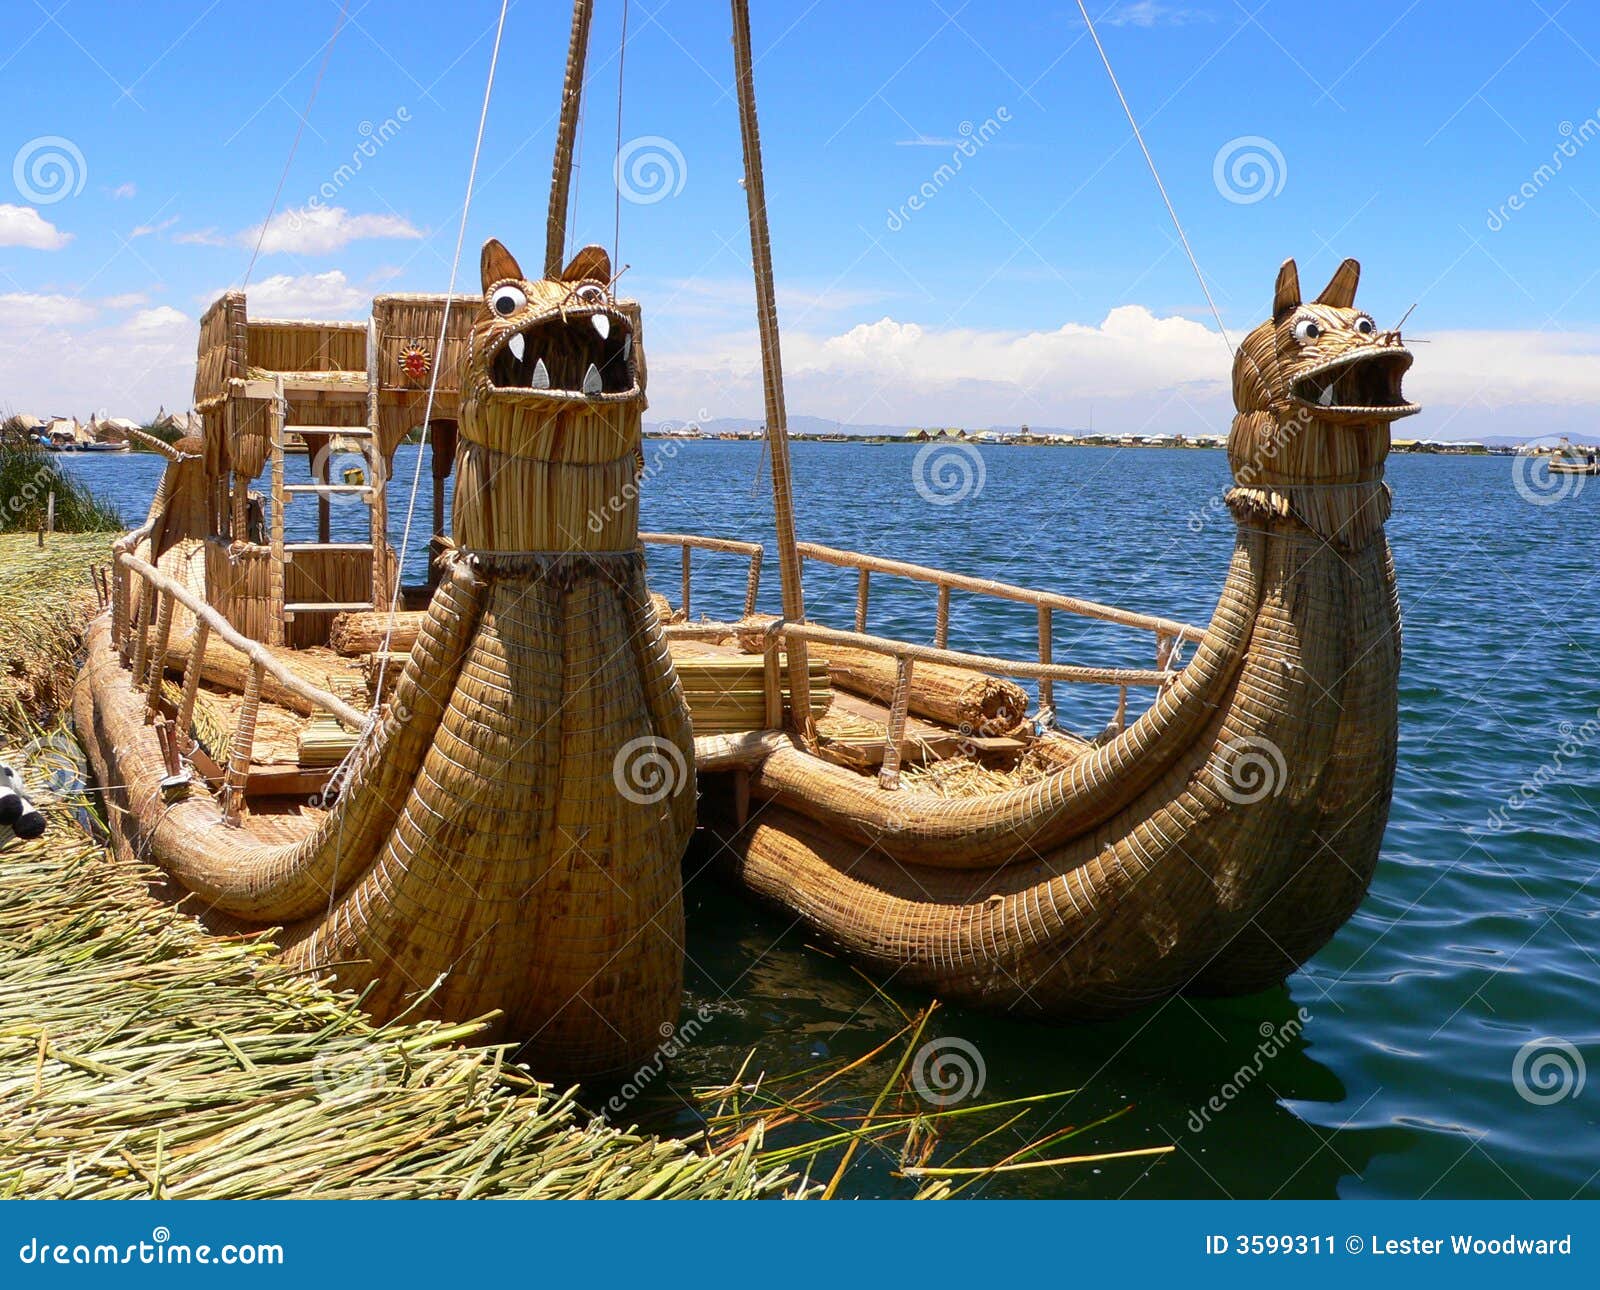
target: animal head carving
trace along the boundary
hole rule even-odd
[[[1360,271],[1359,262],[1346,258],[1322,293],[1313,302],[1302,301],[1297,266],[1291,258],[1280,269],[1274,294],[1273,317],[1250,332],[1236,355],[1232,380],[1239,413],[1268,412],[1342,425],[1385,425],[1421,410],[1403,397],[1402,381],[1413,360],[1397,330],[1381,331],[1371,316],[1354,306]]]
[[[638,307],[613,298],[611,262],[603,248],[589,245],[578,252],[557,279],[527,279],[509,251],[496,239],[485,243],[481,259],[483,308],[471,334],[466,387],[480,401],[533,403],[554,411],[565,405],[612,404],[642,401],[642,364],[636,341]]]

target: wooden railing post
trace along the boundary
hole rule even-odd
[[[946,649],[948,640],[950,597],[950,586],[946,583],[939,583],[938,590],[935,636],[935,646]]]
[[[763,651],[763,676],[766,726],[772,730],[780,730],[784,727],[781,673],[779,655],[782,638],[776,630],[778,624],[774,624],[774,629],[768,632]]]
[[[1040,605],[1038,612],[1039,661],[1043,666],[1053,663],[1052,609]],[[1053,687],[1053,679],[1041,678],[1038,684],[1039,700],[1039,723],[1045,730],[1055,725],[1055,711]]]
[[[183,737],[188,738],[192,729],[193,713],[196,702],[210,630],[209,624],[202,618],[197,621],[190,648],[190,655],[185,668],[181,700],[175,728]]]
[[[686,542],[681,548],[681,606],[685,621],[690,619],[691,599],[691,547]]]
[[[858,581],[855,616],[855,631],[864,633],[866,629],[869,599],[870,579],[870,571],[862,567],[858,574]]]
[[[246,686],[229,757],[224,786],[224,823],[237,828],[252,757],[254,738],[264,672],[261,662],[254,662]]]
[[[148,659],[149,632],[155,609],[156,588],[149,579],[141,578],[141,595],[137,631],[131,668],[134,687],[136,691],[142,684]]]
[[[887,740],[879,776],[879,787],[886,790],[898,789],[901,760],[901,745],[904,740],[914,662],[912,658],[903,655],[897,658],[897,679],[887,722],[886,736]]]
[[[154,648],[148,663],[145,718],[147,722],[153,720],[158,713],[165,673],[166,657],[170,640],[175,600],[170,594],[161,596]]]

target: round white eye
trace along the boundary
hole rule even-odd
[[[510,316],[525,307],[527,303],[527,297],[521,289],[510,285],[504,285],[495,289],[489,299],[490,307],[500,316]]]
[[[1355,322],[1355,329],[1359,334],[1367,336],[1374,335],[1376,330],[1374,321],[1370,317],[1362,316]]]
[[[1322,335],[1322,328],[1314,319],[1304,318],[1295,323],[1293,331],[1296,340],[1305,343],[1316,340]]]
[[[576,288],[575,294],[578,300],[586,304],[595,305],[605,303],[606,297],[605,289],[595,284],[584,284]]]

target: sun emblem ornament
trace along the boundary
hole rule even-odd
[[[432,359],[427,347],[420,341],[414,340],[404,346],[399,355],[398,361],[401,372],[408,379],[419,382],[427,378],[431,369]]]

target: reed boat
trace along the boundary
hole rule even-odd
[[[541,1076],[601,1077],[636,1069],[678,1016],[684,948],[680,861],[698,822],[732,880],[888,978],[982,1007],[1049,1017],[1114,1015],[1178,992],[1249,992],[1280,981],[1320,947],[1360,902],[1373,871],[1393,784],[1400,638],[1383,477],[1391,422],[1415,412],[1400,390],[1410,353],[1354,305],[1359,268],[1347,260],[1315,301],[1303,302],[1292,261],[1279,274],[1272,314],[1237,351],[1228,505],[1239,530],[1231,568],[1209,627],[798,538],[746,0],[731,2],[773,490],[781,614],[761,614],[765,549],[736,535],[641,532],[644,317],[599,246],[567,254],[566,210],[591,5],[575,4],[541,273],[527,274],[498,240],[483,246],[480,294],[380,295],[365,323],[256,319],[242,290],[225,293],[201,317],[195,395],[203,432],[171,447],[145,523],[116,542],[73,708],[120,854],[159,865],[171,895],[218,931],[274,931],[287,965],[355,988],[374,1015],[490,1016]],[[435,486],[426,584],[402,585],[415,477],[399,550],[389,540],[396,451],[416,426],[426,427]],[[951,603],[957,597],[997,598],[1037,615],[1037,656],[1009,658],[950,647]],[[1150,668],[1055,662],[1056,626],[1068,615],[1108,622],[1150,638]],[[902,579],[937,589],[932,645],[871,632],[873,580]],[[804,568],[818,563],[857,574],[856,617],[847,629],[807,617]],[[729,557],[748,563],[741,611],[718,621],[695,616],[694,567]],[[1108,686],[1118,714],[1094,739],[1066,731],[1055,718],[1057,686]]]

